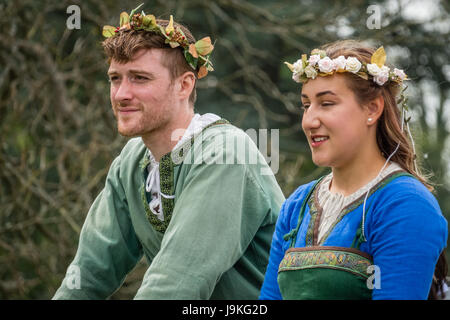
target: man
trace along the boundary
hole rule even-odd
[[[195,88],[196,80],[213,69],[209,57],[213,47],[208,37],[196,42],[188,30],[177,24],[149,16],[121,13],[121,28],[105,27],[104,34],[109,37],[102,43],[110,63],[108,73],[111,83],[110,98],[120,134],[134,138],[129,141],[111,165],[104,188],[93,203],[82,229],[77,253],[54,299],[104,299],[114,293],[144,254],[150,264],[135,299],[257,299],[267,264],[271,240],[278,213],[284,197],[273,175],[267,173],[270,169],[252,141],[245,133],[214,114],[194,115]]]

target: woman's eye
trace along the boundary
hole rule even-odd
[[[325,106],[331,106],[335,104],[334,102],[323,102],[322,105]]]

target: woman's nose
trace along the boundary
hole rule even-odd
[[[302,121],[302,126],[304,130],[308,130],[315,129],[319,128],[321,123],[320,120],[319,115],[316,109],[312,106],[308,107],[303,114]]]

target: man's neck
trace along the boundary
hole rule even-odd
[[[146,136],[142,136],[142,139],[147,148],[150,150],[155,159],[158,163],[162,157],[173,150],[177,143],[182,137],[184,132],[188,127],[194,115],[192,108],[191,112],[185,113],[182,115],[178,116],[176,120],[171,122],[166,126],[160,130],[152,132]]]

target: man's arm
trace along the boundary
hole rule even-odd
[[[142,256],[142,250],[131,223],[124,191],[120,182],[120,156],[112,164],[107,177],[105,186],[94,202],[89,211],[81,232],[78,249],[74,260],[69,267],[61,286],[57,291],[53,299],[106,299],[119,288],[128,272],[133,268]]]

